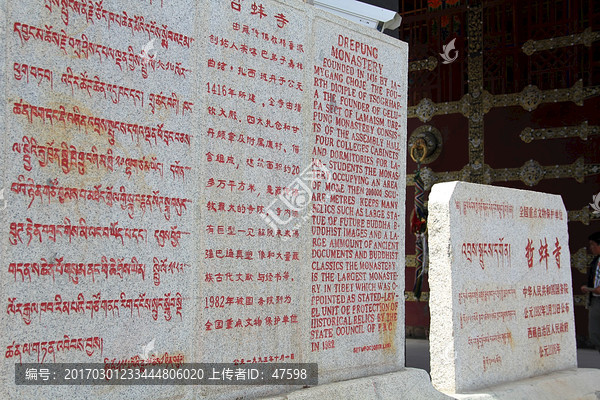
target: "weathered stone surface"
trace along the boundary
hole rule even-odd
[[[221,398],[264,395],[285,391],[286,387],[112,387],[79,389],[14,387],[11,365],[16,362],[97,362],[105,365],[198,362],[319,362],[321,383],[394,371],[404,367],[404,228],[407,55],[406,44],[314,9],[299,1],[185,1],[165,0],[77,2],[2,0],[0,4],[4,36],[2,75],[2,188],[7,207],[2,210],[2,268],[0,272],[4,360],[1,365],[3,397],[168,397],[200,395]]]
[[[473,393],[461,394],[455,394],[451,397],[462,400],[500,400],[531,399],[566,400],[597,400],[600,393],[600,370],[579,368],[559,371],[513,382],[497,385],[480,390]]]
[[[430,346],[432,382],[439,391],[458,393],[505,382],[513,381],[554,371],[576,367],[576,354],[566,210],[559,196],[535,192],[458,182],[434,185],[429,200],[429,218],[430,270],[429,274],[431,319]]]
[[[450,399],[452,398],[439,392],[433,388],[428,374],[423,370],[411,368],[407,368],[401,371],[375,376],[355,379],[342,382],[338,382],[293,392],[273,399],[298,400],[321,398],[346,399],[352,399],[361,400],[366,399],[391,400],[400,399],[407,400]]]

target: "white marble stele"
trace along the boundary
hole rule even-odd
[[[430,346],[432,382],[437,389],[446,393],[462,393],[476,391],[482,388],[577,367],[570,258],[567,226],[568,216],[561,198],[557,195],[461,182],[434,184],[429,198],[430,298],[431,321]]]

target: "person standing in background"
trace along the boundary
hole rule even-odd
[[[582,292],[588,294],[587,304],[589,311],[589,337],[590,341],[595,348],[600,351],[600,231],[588,236],[590,252],[595,256],[589,268],[588,273],[587,285],[581,287]]]

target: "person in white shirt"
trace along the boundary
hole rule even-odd
[[[590,341],[595,348],[600,351],[600,231],[588,236],[590,252],[595,256],[588,271],[588,277],[587,284],[581,287],[582,292],[588,294],[588,299],[587,304],[589,311],[589,337]]]

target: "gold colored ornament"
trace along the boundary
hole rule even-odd
[[[586,248],[582,247],[576,252],[571,254],[571,267],[583,274],[587,274],[587,272],[589,265],[593,260],[594,256],[588,253]]]
[[[545,179],[551,179],[574,178],[578,183],[583,183],[585,177],[600,174],[600,164],[586,164],[583,157],[579,157],[575,162],[571,164],[548,166],[543,166],[534,160],[527,161],[523,166],[516,168],[493,169],[486,164],[468,164],[459,171],[441,172],[435,172],[427,167],[423,167],[421,171],[421,176],[426,190],[429,190],[435,183],[459,180],[474,182],[473,176],[480,178],[483,183],[488,184],[494,182],[521,181],[529,186],[533,186]],[[407,175],[407,186],[414,186],[414,175]]]
[[[426,59],[410,62],[408,66],[408,71],[411,72],[419,71],[424,70],[432,71],[436,68],[438,64],[438,60],[434,57],[432,56]]]
[[[410,153],[412,160],[421,164],[428,164],[436,160],[442,152],[442,135],[438,129],[430,125],[422,125],[414,130],[411,134],[408,141],[408,148],[410,149]],[[416,153],[421,155],[417,157]]]
[[[588,205],[579,210],[568,211],[568,218],[569,222],[580,222],[585,225],[589,225],[592,220],[596,220],[600,219],[600,215],[593,213],[590,209]]]
[[[540,40],[528,40],[522,47],[523,52],[527,55],[530,56],[536,52],[545,50],[549,50],[582,44],[587,47],[591,47],[592,43],[600,39],[600,31],[592,32],[591,28],[589,27],[581,33],[565,36]]]
[[[542,91],[536,85],[529,85],[520,92],[500,95],[493,95],[486,91],[483,94],[483,102],[484,112],[487,113],[491,108],[498,107],[506,107],[519,105],[528,111],[535,110],[541,103],[564,102],[570,101],[582,107],[584,100],[600,94],[600,86],[585,87],[584,89],[582,80],[578,80],[571,88],[546,90]]]
[[[582,183],[586,175],[586,170],[584,158],[580,157],[572,164],[549,166],[541,166],[537,161],[531,160],[527,161],[521,168],[509,168],[493,170],[492,175],[493,181],[513,181],[520,180],[528,186],[534,186],[542,180],[547,179],[573,178]]]
[[[596,135],[600,135],[600,126],[592,126],[588,125],[588,121],[584,121],[581,125],[575,126],[568,126],[552,128],[533,129],[529,127],[523,130],[520,135],[522,141],[529,143],[535,140],[543,140],[559,138],[579,137],[583,140],[587,140],[589,136]]]
[[[600,86],[583,87],[583,83],[580,79],[570,88],[561,89],[541,90],[536,85],[529,85],[520,92],[507,94],[494,95],[484,90],[478,91],[474,89],[472,93],[464,95],[459,101],[435,103],[428,98],[424,98],[415,106],[408,107],[407,118],[418,118],[423,122],[429,121],[433,116],[459,113],[468,118],[470,123],[479,123],[482,119],[482,115],[488,113],[493,107],[507,107],[519,105],[529,112],[535,109],[541,104],[548,103],[570,101],[582,107],[584,100],[600,95]]]

